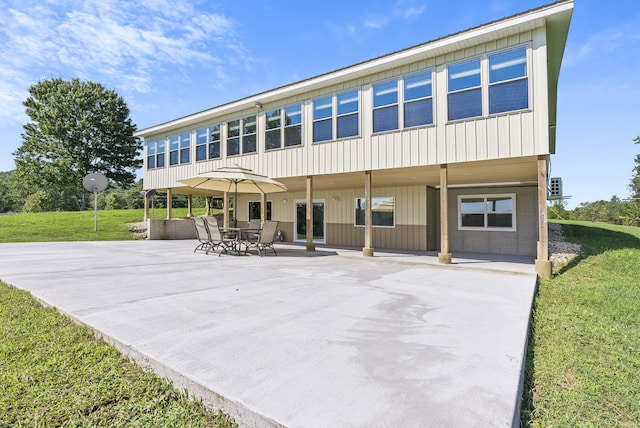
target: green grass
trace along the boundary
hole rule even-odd
[[[552,280],[539,280],[539,290],[536,300],[528,356],[523,414],[524,426],[595,426],[640,426],[640,229],[599,223],[562,222],[566,240],[582,245],[582,256],[561,269]]]
[[[128,240],[135,239],[128,224],[144,221],[144,210],[99,210],[97,216],[97,231],[94,230],[94,211],[66,212],[25,213],[11,215],[0,215],[0,242],[35,242],[58,241],[99,241]],[[155,209],[149,216],[156,218],[166,218],[166,209]],[[172,209],[172,217],[186,217],[187,209]],[[201,215],[205,213],[205,208],[197,208],[193,210],[193,215]]]
[[[0,427],[58,427],[63,426],[86,427],[119,427],[123,426],[144,427],[231,427],[236,425],[229,418],[219,413],[215,415],[205,409],[201,402],[190,398],[186,392],[173,389],[170,381],[143,371],[112,347],[94,338],[88,330],[73,323],[54,309],[43,307],[27,293],[0,282]]]

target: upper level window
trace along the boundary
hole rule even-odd
[[[256,133],[257,129],[256,122],[256,115],[247,117],[242,120],[243,124],[242,133],[242,153],[252,153],[257,151],[256,143]]]
[[[391,81],[375,85],[373,85],[373,132],[381,132],[389,130],[398,129],[398,85],[397,80]]]
[[[190,163],[190,138],[191,132],[187,132],[182,134],[181,133],[180,142],[180,164],[186,163]]]
[[[207,128],[201,128],[196,131],[196,160],[199,161],[209,159],[220,158],[220,125],[213,125]]]
[[[249,220],[261,219],[261,202],[257,202],[251,201],[249,204]],[[272,201],[267,201],[266,206],[266,220],[272,220]]]
[[[489,65],[489,113],[491,114],[528,108],[528,87],[526,53],[526,47],[522,47],[512,50],[495,54],[488,57]]]
[[[404,83],[404,127],[409,127],[429,124],[433,123],[432,77],[432,71],[408,76],[403,79]]]
[[[358,89],[331,96],[313,100],[313,142],[325,141],[334,139],[334,134],[338,138],[344,138],[352,136],[357,136],[359,133],[359,106]],[[334,100],[337,107],[336,115],[334,113]]]
[[[265,150],[270,150],[285,147],[293,146],[302,144],[302,109],[300,104],[298,104],[281,109],[277,109],[266,112]]]
[[[178,135],[173,135],[169,137],[169,155],[170,165],[178,165],[179,161],[180,139]]]
[[[471,117],[482,116],[481,66],[481,61],[479,57],[468,61],[448,66],[448,120],[455,120]]]
[[[377,227],[394,227],[395,225],[394,215],[395,211],[395,197],[372,197],[372,226]],[[356,226],[364,226],[365,222],[366,200],[363,198],[356,198],[354,204],[355,212],[354,216],[355,220],[354,222]]]
[[[151,141],[147,143],[147,169],[151,169],[164,167],[165,163],[165,142],[164,138],[156,141]]]
[[[337,138],[342,138],[356,136],[359,134],[359,106],[358,89],[346,92],[336,95],[337,107]]]
[[[459,196],[459,229],[494,230],[516,230],[515,213],[515,194],[509,194],[507,195],[483,195]]]
[[[227,122],[227,156],[237,155],[240,154],[240,120],[233,121]]]

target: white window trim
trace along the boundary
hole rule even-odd
[[[457,211],[458,223],[458,230],[469,231],[513,232],[517,232],[517,224],[516,220],[517,218],[516,211],[517,201],[515,193],[508,193],[504,194],[482,194],[460,195],[458,197]],[[462,225],[462,214],[461,207],[462,199],[475,198],[484,198],[485,202],[484,206],[486,211],[486,199],[494,197],[510,197],[513,201],[511,215],[512,213],[512,227],[508,228],[504,227],[471,227]],[[486,225],[487,213],[485,210],[485,223]]]

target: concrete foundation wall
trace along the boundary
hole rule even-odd
[[[182,218],[180,219],[148,219],[148,239],[151,240],[179,239],[196,239],[196,233],[194,224],[192,220]]]

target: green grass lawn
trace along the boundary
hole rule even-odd
[[[563,268],[552,280],[540,280],[534,312],[526,380],[523,421],[526,426],[570,427],[575,426],[621,426],[640,427],[640,229],[599,223],[561,222],[567,240],[581,245],[583,253],[581,257]]]

